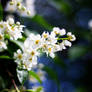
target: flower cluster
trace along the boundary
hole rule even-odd
[[[59,51],[63,51],[61,50],[66,49],[66,45],[67,46],[71,47],[72,43],[70,42],[73,41],[76,39],[74,35],[73,36],[71,32],[68,32],[66,35],[66,31],[65,29],[61,29],[57,27],[54,27],[51,33],[47,32],[43,32],[42,35],[38,34],[36,35],[32,33],[31,33],[27,39],[25,40],[23,48],[23,51],[19,50],[16,51],[18,52],[14,54],[15,62],[17,62],[19,66],[22,66],[22,68],[29,70],[33,67],[32,66],[37,64],[37,57],[39,57],[41,53],[46,53],[47,57],[48,55],[53,58],[55,57],[55,52]]]
[[[6,7],[5,10],[11,12],[17,12],[19,15],[24,16],[28,16],[32,17],[35,16],[36,12],[35,13],[35,8],[34,4],[35,0],[26,0],[25,2],[22,0],[13,0],[8,2]]]
[[[24,26],[19,24],[21,23],[19,22],[17,22],[15,23],[13,18],[10,18],[6,21],[1,21],[0,24],[0,51],[4,50],[2,49],[7,49],[7,45],[6,47],[7,42],[6,39],[7,41],[6,36],[7,36],[12,40],[17,40],[18,38],[22,38],[22,34],[20,34],[24,31],[22,30]]]

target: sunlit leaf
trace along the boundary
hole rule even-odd
[[[13,59],[11,57],[2,55],[1,57],[0,55],[0,59]]]
[[[36,80],[37,79],[40,84],[42,83],[42,82],[39,76],[33,71],[29,71],[29,75],[33,76]]]

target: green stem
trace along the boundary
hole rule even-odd
[[[56,40],[69,40],[69,38],[59,38]]]

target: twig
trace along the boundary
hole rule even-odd
[[[7,70],[8,75],[11,77],[11,80],[13,84],[15,89],[16,89],[17,92],[21,92],[20,91],[17,86],[13,78],[13,75]]]

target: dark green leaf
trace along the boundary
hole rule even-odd
[[[53,26],[48,23],[42,16],[37,15],[33,17],[32,20],[36,22],[45,28],[49,30],[52,30]]]
[[[55,64],[59,65],[61,68],[66,68],[66,64],[64,62],[59,56],[55,56],[54,60]]]
[[[3,18],[3,9],[1,3],[0,6],[0,22]]]
[[[80,58],[80,57],[85,55],[88,49],[86,45],[86,47],[82,46],[75,46],[71,48],[70,47],[68,54],[70,59],[74,60],[75,59]]]

